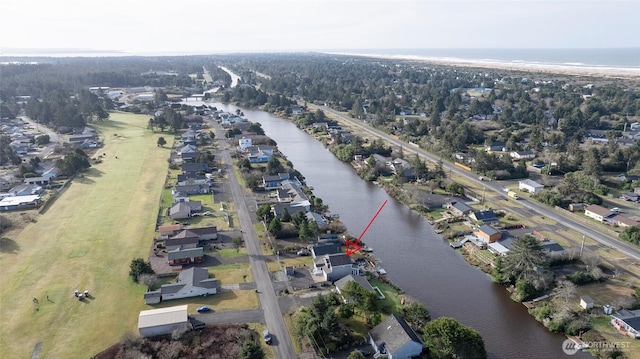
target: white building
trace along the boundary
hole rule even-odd
[[[242,137],[239,141],[239,151],[244,151],[248,149],[248,148],[252,146],[252,140],[253,139],[249,138]]]
[[[541,191],[544,189],[544,185],[538,183],[532,180],[528,179],[524,180],[519,181],[519,189],[533,194]]]
[[[138,326],[141,337],[148,337],[171,334],[176,330],[189,330],[188,309],[188,305],[180,305],[171,307],[149,310],[141,311],[139,315]]]

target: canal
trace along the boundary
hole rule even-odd
[[[482,335],[490,358],[558,358],[566,356],[561,349],[564,336],[551,333],[541,324],[531,317],[524,306],[512,301],[504,287],[495,283],[483,272],[470,265],[437,234],[426,220],[413,212],[376,186],[361,179],[351,166],[340,161],[319,142],[290,122],[273,116],[267,112],[242,108],[246,118],[253,122],[260,122],[267,135],[276,141],[279,149],[305,177],[308,185],[314,188],[313,192],[329,207],[332,213],[337,213],[352,235],[358,236],[384,201],[389,201],[362,240],[372,247],[391,280],[405,290],[408,295],[419,300],[427,306],[432,317],[448,316],[475,329]],[[234,113],[238,107],[215,103],[218,109]],[[590,354],[579,352],[573,358],[590,358]]]

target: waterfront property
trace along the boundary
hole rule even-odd
[[[476,236],[486,243],[492,243],[497,241],[501,239],[502,235],[500,231],[493,227],[487,224],[483,224],[474,231],[474,235]]]
[[[615,328],[621,333],[629,336],[633,338],[640,338],[640,309],[631,311],[629,310],[621,310],[611,315],[611,325]]]
[[[350,274],[357,275],[359,274],[359,268],[354,262],[352,258],[342,253],[337,254],[327,254],[314,259],[314,275],[323,276],[326,281],[336,281]]]
[[[368,334],[369,338],[369,342],[375,352],[374,356],[375,358],[404,359],[415,357],[421,354],[423,347],[423,342],[414,330],[410,328],[404,319],[392,314],[371,330]]]
[[[142,337],[151,337],[161,335],[167,335],[172,333],[177,330],[187,330],[189,327],[189,322],[188,318],[187,305],[181,305],[179,306],[141,311],[138,320],[138,329]]]

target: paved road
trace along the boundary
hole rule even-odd
[[[549,208],[527,199],[522,198],[517,201],[525,208],[509,209],[526,219],[535,215],[545,216],[554,220],[562,225],[585,235],[608,247],[613,248],[635,260],[640,262],[640,249],[634,245],[624,242],[584,225],[569,218],[565,217]],[[433,162],[438,162],[440,158],[407,143],[393,138],[381,131],[364,124],[363,122],[354,120],[334,110],[324,106],[319,106],[308,104],[308,106],[322,109],[325,113],[330,113],[360,128],[386,140],[410,152],[418,154]],[[502,186],[499,182],[493,181],[480,181],[477,176],[445,162],[443,162],[443,167],[450,171],[467,178],[467,179],[487,188],[487,190],[492,190],[507,199],[507,194],[502,190]]]
[[[266,258],[262,255],[259,241],[253,228],[250,211],[245,200],[244,189],[239,183],[233,168],[233,163],[229,153],[226,149],[226,138],[218,136],[219,145],[225,162],[225,171],[229,176],[232,195],[237,207],[238,222],[241,228],[258,292],[260,303],[264,313],[264,317],[267,328],[273,337],[273,346],[278,359],[292,359],[296,358],[295,352],[276,297],[271,277],[266,265]],[[218,134],[224,133],[218,123],[212,123]]]
[[[40,155],[41,159],[44,159],[45,156],[52,152],[57,145],[61,143],[57,133],[47,127],[37,123],[26,116],[20,116],[21,119],[27,122],[34,128],[50,137],[50,143],[48,144],[41,150]]]
[[[208,325],[225,324],[235,324],[258,323],[264,323],[264,318],[262,308],[256,308],[258,309],[226,311],[209,313],[199,314],[192,314],[193,318]]]

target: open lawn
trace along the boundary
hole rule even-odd
[[[109,119],[96,125],[105,140],[105,146],[97,151],[106,154],[102,163],[94,165],[80,178],[76,178],[45,214],[39,216],[19,233],[8,232],[5,236],[15,241],[16,249],[13,253],[0,252],[0,298],[3,319],[0,325],[0,358],[29,358],[35,345],[42,341],[41,358],[73,358],[90,357],[118,341],[125,332],[137,332],[137,317],[140,310],[147,309],[142,299],[145,287],[132,282],[128,276],[130,260],[136,257],[146,258],[153,238],[159,200],[167,171],[167,160],[171,150],[155,145],[160,133],[152,133],[146,129],[148,116],[119,113],[112,113]],[[86,289],[92,294],[91,299],[80,302],[72,295],[75,289],[82,291]],[[39,305],[32,303],[32,297],[38,297]]]
[[[145,308],[146,309],[154,309],[188,304],[188,313],[197,313],[197,308],[201,306],[210,306],[214,311],[220,311],[254,309],[258,307],[258,298],[255,292],[251,290],[232,290],[205,297],[196,297],[179,299],[164,301]],[[136,320],[137,322],[137,313]]]
[[[236,263],[237,264],[218,265],[216,266],[208,267],[208,271],[213,274],[216,279],[222,284],[230,284],[251,282],[253,281],[253,277],[251,269],[248,264]]]
[[[378,279],[373,278],[368,281],[373,287],[377,287],[381,290],[385,297],[384,299],[380,299],[377,303],[380,310],[385,314],[400,314],[401,308],[402,308],[401,299],[404,295],[389,285],[385,283]]]
[[[608,316],[590,317],[589,322],[593,329],[597,330],[609,342],[618,344],[626,359],[640,359],[640,340],[635,339],[617,332],[610,324],[610,317]]]

